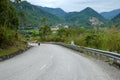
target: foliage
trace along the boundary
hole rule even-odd
[[[16,32],[15,31],[10,29],[5,26],[0,26],[0,47],[2,48],[6,48],[7,46],[11,46],[15,44],[15,42],[17,39],[18,38]]]
[[[13,29],[17,29],[18,27],[18,19],[16,15],[16,13],[13,6],[12,5],[8,0],[0,0],[0,25],[5,25],[10,28]]]
[[[3,56],[8,55],[15,52],[19,50],[24,50],[26,48],[26,44],[21,42],[18,43],[10,47],[4,49],[0,49],[0,57]]]
[[[45,37],[48,37],[43,41],[47,41],[62,42],[68,43],[70,44],[72,40],[74,41],[76,45],[83,46],[87,47],[100,49],[105,50],[113,51],[118,52],[120,53],[120,29],[118,28],[99,28],[93,29],[95,28],[91,29],[80,28],[76,27],[77,28],[73,27],[75,28],[67,28],[69,29],[64,28],[60,28],[57,32],[58,33],[53,33]]]
[[[5,49],[3,48],[8,48],[9,46],[13,46],[16,42],[17,40],[18,42],[18,37],[19,39],[17,31],[18,27],[18,19],[16,13],[16,12],[13,6],[9,0],[0,0],[0,48]]]
[[[41,25],[39,31],[40,36],[43,41],[46,37],[46,36],[50,34],[51,30],[47,23],[46,22],[46,18],[44,16],[41,20]]]

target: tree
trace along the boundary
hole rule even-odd
[[[8,46],[12,46],[14,44],[18,37],[17,32],[18,27],[19,23],[18,25],[18,19],[16,13],[16,12],[13,6],[9,0],[0,0],[0,48],[7,48]]]
[[[18,28],[19,23],[18,25],[18,19],[16,13],[16,12],[12,4],[7,0],[0,0],[0,25],[5,25],[10,28],[13,29],[17,30]]]
[[[39,34],[42,40],[43,40],[47,37],[46,36],[50,34],[51,30],[46,21],[46,18],[44,16],[41,20],[41,25],[39,30]]]
[[[66,35],[66,31],[67,32],[65,28],[60,28],[58,31],[58,36],[62,37]]]

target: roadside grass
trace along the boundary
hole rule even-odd
[[[18,43],[20,44],[17,44],[13,46],[11,46],[5,49],[0,49],[0,56],[8,55],[13,53],[19,50],[27,48],[26,47],[26,45],[22,43]]]

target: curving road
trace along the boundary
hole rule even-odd
[[[41,44],[41,46],[38,46],[34,44],[35,47],[34,47],[20,55],[17,56],[11,59],[1,62],[0,63],[0,80],[112,80],[108,74],[100,67],[91,60],[77,54],[74,53],[79,53],[71,50],[57,45],[47,44]]]

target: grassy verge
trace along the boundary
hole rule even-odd
[[[26,47],[26,45],[22,43],[19,43],[19,44],[12,46],[9,47],[5,49],[0,49],[0,56],[8,55],[17,51],[21,49],[25,49]]]

